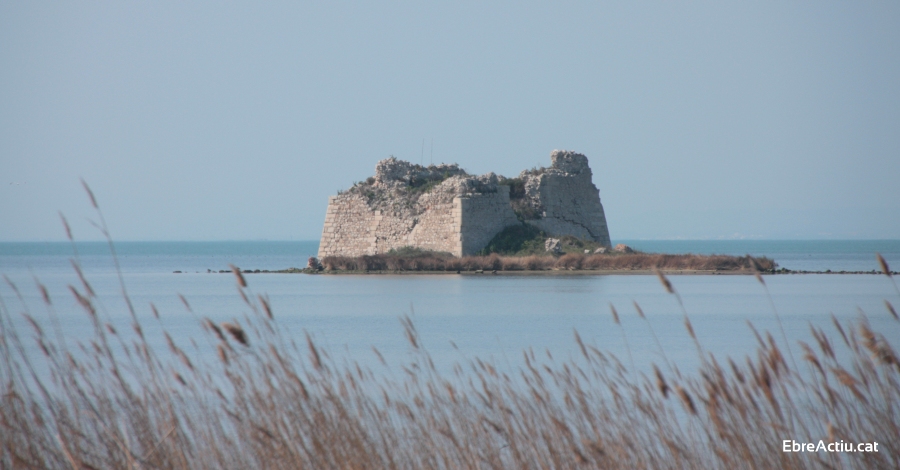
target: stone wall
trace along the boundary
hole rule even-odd
[[[520,223],[511,208],[509,197],[509,186],[499,186],[497,193],[478,194],[457,198],[460,204],[461,216],[460,230],[462,246],[461,253],[465,255],[474,253],[485,247],[495,235],[507,227]]]
[[[326,256],[360,256],[366,254],[371,254],[371,249],[375,244],[377,239],[376,235],[377,229],[383,217],[380,211],[372,211],[368,206],[365,199],[359,195],[349,194],[343,194],[330,197],[318,253],[319,258]]]
[[[386,253],[393,249],[411,246],[426,250],[446,252],[458,256],[470,255],[482,249],[499,232],[508,226],[519,223],[509,204],[509,186],[498,186],[495,174],[474,177],[458,175],[452,176],[425,194],[402,194],[389,201],[372,202],[365,195],[367,190],[343,193],[329,198],[318,256],[359,256]],[[382,189],[398,190],[395,186],[396,179],[384,179],[384,174],[379,174],[374,184],[383,185]],[[387,165],[393,169],[398,165]]]
[[[424,212],[414,220],[414,224],[407,240],[397,241],[393,247],[412,246],[431,251],[448,252],[461,257],[462,247],[460,240],[460,230],[461,210],[458,198],[453,198],[433,198],[434,200],[421,201],[425,206]]]
[[[454,165],[445,165],[424,167],[392,158],[378,162],[375,177],[329,199],[318,256],[358,256],[386,253],[393,249],[409,246],[461,256],[473,254],[485,247],[494,236],[505,228],[519,223],[510,203],[509,186],[500,185],[498,177],[492,173],[472,177]],[[551,155],[552,167],[523,172],[520,176],[525,182],[527,202],[535,207],[542,218],[526,221],[555,236],[572,235],[609,245],[609,235],[598,191],[592,182],[592,174],[585,155],[555,150]]]

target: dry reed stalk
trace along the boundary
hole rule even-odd
[[[658,277],[661,283],[665,289],[669,294],[674,294],[675,292],[671,283],[668,279],[659,269],[655,269],[654,272]]]
[[[891,277],[892,275],[887,262],[886,261],[880,253],[876,253],[876,258],[882,271],[886,276]]]
[[[221,328],[229,333],[236,341],[245,346],[249,345],[247,336],[244,330],[236,323],[225,322],[221,324]]]
[[[669,387],[664,378],[662,374],[654,363],[653,369],[656,380],[656,384],[657,388],[664,398],[668,398]]]
[[[273,315],[268,298],[261,295],[257,295],[259,302],[267,316],[270,321],[274,319]]]
[[[240,287],[245,288],[247,287],[247,283],[239,268],[237,266],[233,265],[229,265],[230,268],[234,274],[237,280]]]
[[[900,321],[900,318],[897,313],[893,306],[889,301],[885,300],[884,301],[885,305],[890,314],[892,315],[894,319]]]
[[[675,390],[682,402],[686,409],[693,415],[697,415],[697,410],[693,400],[689,393],[681,386],[676,386]]]

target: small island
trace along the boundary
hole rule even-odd
[[[308,267],[296,272],[341,274],[384,273],[396,274],[411,273],[421,274],[434,273],[481,274],[650,274],[658,271],[670,274],[732,274],[775,273],[775,264],[771,259],[745,256],[679,254],[625,253],[599,254],[571,253],[557,256],[551,255],[503,256],[493,253],[489,255],[457,257],[444,253],[423,252],[419,253],[406,253],[402,250],[395,253],[354,257],[327,257],[320,261],[316,258],[310,258]]]
[[[373,176],[330,198],[317,257],[309,258],[307,272],[453,272],[459,273],[538,272],[650,272],[654,271],[702,273],[742,272],[775,272],[775,263],[770,259],[721,255],[667,254],[639,253],[624,245],[611,246],[606,217],[587,157],[572,151],[555,150],[550,154],[551,166],[522,171],[517,177],[510,178],[494,174],[470,175],[456,164],[421,166],[392,157],[378,162]]]

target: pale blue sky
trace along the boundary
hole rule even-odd
[[[373,2],[247,3],[155,2],[1,2],[0,18],[0,241],[64,240],[57,210],[67,215],[79,240],[97,239],[99,234],[84,221],[92,215],[78,179],[82,176],[93,188],[116,240],[298,240],[319,238],[328,196],[373,173],[375,162],[390,155],[419,162],[423,137],[427,164],[433,137],[435,162],[457,162],[472,173],[495,172],[511,176],[525,168],[548,164],[552,149],[573,149],[589,156],[613,238],[900,238],[900,2],[652,2],[568,3],[406,2],[375,6]]]

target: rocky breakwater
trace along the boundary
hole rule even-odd
[[[523,223],[534,225],[550,235],[572,235],[609,245],[609,235],[598,191],[592,182],[592,174],[584,155],[566,151],[554,151],[551,155],[551,167],[523,171],[518,178],[503,178],[491,173],[478,176],[468,174],[456,164],[423,166],[392,158],[378,161],[375,175],[330,198],[318,254],[319,259],[331,256],[354,257],[387,253],[392,250],[408,247],[463,256],[475,253],[483,248],[504,228]]]

